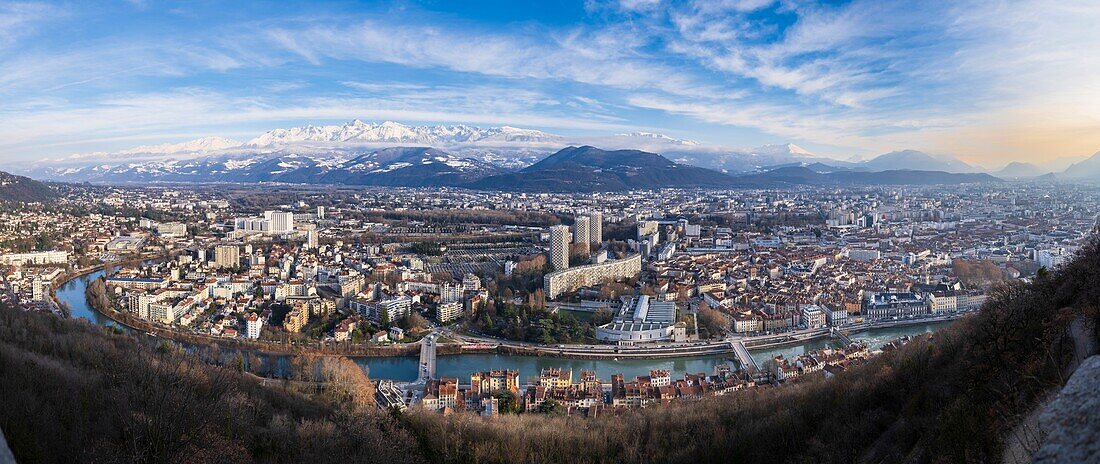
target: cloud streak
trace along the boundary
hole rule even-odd
[[[0,1],[0,156],[24,156],[121,140],[157,141],[154,136],[208,131],[212,134],[258,133],[273,123],[293,125],[358,118],[441,123],[504,124],[592,133],[668,129],[688,138],[737,146],[794,141],[840,156],[911,147],[941,152],[950,150],[979,163],[1100,149],[1100,51],[1100,6],[1090,2],[1002,1],[914,2],[855,0],[844,4],[757,0],[587,2],[584,16],[551,23],[534,20],[495,21],[469,14],[441,14],[406,5],[380,10],[326,10],[304,15],[291,11],[203,11],[195,4],[187,16],[162,11],[153,3],[140,5],[142,15],[162,14],[158,27],[129,33],[123,16],[101,15],[101,31],[65,38],[64,31],[41,32],[58,21],[95,19],[98,14],[87,7]]]

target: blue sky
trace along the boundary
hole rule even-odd
[[[353,2],[46,2],[0,0],[0,161],[29,160],[217,135],[246,140],[272,128],[362,120],[436,124],[512,125],[568,135],[598,135],[641,130],[733,147],[793,142],[823,155],[845,158],[912,147],[988,165],[1088,154],[1100,149],[1100,61],[1097,2],[908,2],[874,1],[798,2],[784,0],[463,2],[443,1]]]

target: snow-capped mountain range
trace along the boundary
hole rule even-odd
[[[293,155],[314,160],[325,165],[334,165],[383,148],[406,147],[433,147],[448,155],[473,160],[479,168],[517,170],[528,166],[567,145],[581,143],[562,136],[541,131],[507,126],[485,128],[465,125],[413,126],[390,121],[374,123],[355,120],[340,125],[310,125],[299,127],[274,129],[245,142],[219,137],[206,137],[186,142],[145,145],[113,153],[99,152],[73,155],[65,159],[46,162],[25,172],[40,178],[71,181],[106,181],[131,176],[129,180],[191,178],[199,174],[190,172],[205,167],[215,174],[256,164],[262,160]],[[647,132],[580,139],[611,148],[640,148],[658,152],[670,147],[678,149],[701,147],[700,143]]]
[[[100,164],[91,166],[60,168],[49,171],[48,177],[54,179],[120,183],[126,182],[267,182],[327,184],[409,186],[437,186],[460,185],[491,175],[501,173],[502,169],[476,159],[462,157],[431,148],[383,148],[353,156],[338,152],[318,155],[308,154],[257,154],[249,156],[213,156],[200,158],[160,160],[118,164]]]
[[[609,150],[639,150],[663,155],[674,162],[708,168],[732,175],[764,172],[783,167],[806,167],[816,172],[855,171],[875,172],[901,169],[963,173],[976,173],[982,170],[949,156],[934,156],[912,150],[893,151],[867,160],[843,161],[822,157],[794,144],[777,144],[748,149],[727,148],[645,131],[588,137],[568,137],[536,130],[506,126],[485,128],[465,125],[414,126],[393,122],[369,123],[356,120],[344,124],[307,126],[270,130],[246,142],[220,137],[206,137],[184,142],[140,146],[118,152],[79,154],[22,171],[36,178],[62,181],[139,182],[151,181],[345,183],[360,185],[460,185],[496,173],[524,169],[566,146],[590,145]]]
[[[205,137],[190,141],[175,144],[167,143],[158,145],[146,146],[138,146],[131,149],[120,152],[122,154],[161,154],[194,153],[216,152],[232,148],[240,147],[242,143],[238,141],[222,137]]]
[[[459,144],[527,144],[538,143],[561,144],[562,137],[536,130],[522,129],[508,126],[485,128],[462,125],[440,126],[410,126],[390,121],[377,124],[357,120],[342,125],[308,126],[285,129],[276,129],[265,133],[249,141],[247,145],[251,147],[275,147],[307,142],[360,143],[374,143],[416,145],[439,147],[447,147]]]

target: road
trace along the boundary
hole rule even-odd
[[[515,341],[496,338],[478,334],[463,333],[459,334],[444,328],[446,334],[460,343],[469,344],[485,344],[508,348],[533,354],[552,355],[587,358],[678,357],[730,353],[735,352],[735,345],[739,342],[744,344],[747,348],[754,349],[801,342],[830,336],[830,328],[804,329],[779,334],[746,336],[731,335],[719,340],[688,342],[684,343],[662,342],[631,346],[624,346],[601,344],[573,344],[551,345]],[[840,328],[849,334],[874,329],[948,321],[962,316],[967,313],[961,313],[931,317],[869,322],[844,326]]]
[[[439,332],[433,332],[421,340],[421,347],[418,379],[425,380],[436,378],[436,352],[437,344],[436,340],[439,336]]]

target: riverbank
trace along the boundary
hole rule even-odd
[[[717,365],[730,362],[733,354],[719,349],[708,354],[670,353],[666,356],[643,354],[635,356],[568,356],[553,352],[554,347],[540,353],[514,351],[497,343],[473,340],[463,336],[445,335],[460,340],[454,344],[440,344],[437,373],[442,376],[466,378],[470,373],[490,369],[511,369],[519,371],[524,379],[538,375],[542,368],[554,368],[593,371],[604,377],[620,372],[628,376],[645,375],[652,369],[663,369],[677,374],[709,372]],[[74,279],[58,290],[59,297],[73,306],[73,318],[82,318],[94,324],[118,327],[134,335],[169,340],[191,348],[208,348],[215,351],[251,353],[271,360],[272,369],[278,371],[289,366],[289,360],[298,356],[349,356],[346,350],[312,350],[300,345],[290,346],[261,342],[247,343],[243,340],[212,337],[197,339],[176,336],[176,330],[142,321],[118,312],[101,313],[88,304],[85,291],[92,281],[104,275],[93,272]],[[417,345],[413,345],[401,353],[385,353],[368,356],[350,352],[350,356],[373,378],[409,381],[416,379],[418,368]],[[766,360],[777,354],[792,357],[832,345],[832,339],[817,337],[815,341],[793,340],[762,346],[779,346],[783,348],[751,348],[754,359]],[[879,329],[863,326],[859,332],[868,334],[860,338],[874,346],[874,339],[894,339],[911,331],[925,332],[939,330],[938,323],[918,325],[928,320],[890,321],[891,326],[907,325],[914,328]],[[616,347],[603,344],[604,349]]]
[[[173,257],[171,253],[147,257],[139,257],[126,260],[111,262],[107,262],[75,270],[58,277],[51,282],[50,291],[51,298],[58,307],[63,309],[65,316],[71,318],[73,315],[67,302],[62,302],[57,294],[57,290],[68,285],[77,279],[101,271],[105,271],[108,266],[123,266],[134,263],[155,261]]]
[[[687,344],[679,344],[671,343],[642,346],[588,345],[553,345],[531,344],[482,336],[463,336],[478,343],[496,345],[496,351],[501,354],[583,359],[627,359],[632,358],[651,359],[734,354],[734,343],[743,342],[748,350],[756,351],[801,344],[832,338],[832,328],[804,330],[781,334],[746,337],[731,337],[715,341],[704,341]],[[927,324],[934,324],[953,321],[967,314],[961,313],[931,317],[871,322],[838,328],[846,334],[851,335],[877,330]]]
[[[439,344],[437,355],[446,356],[477,354],[496,354],[508,356],[523,356],[602,360],[684,358],[734,354],[734,343],[742,342],[751,350],[761,350],[810,342],[832,337],[829,329],[817,329],[788,334],[725,339],[711,342],[698,342],[688,345],[626,346],[602,345],[533,345],[478,336],[474,343]],[[268,342],[182,332],[172,327],[149,322],[112,308],[101,308],[94,304],[92,309],[128,329],[183,343],[216,345],[222,348],[252,351],[265,354],[364,357],[411,357],[419,354],[419,344],[371,346],[367,345],[336,344],[326,345],[320,342],[304,344]],[[883,321],[842,328],[846,333],[853,334],[879,329],[951,321],[963,315],[952,315],[928,318]]]
[[[831,328],[824,328],[783,334],[738,338],[749,350],[757,350],[774,348],[823,339],[831,337]],[[920,318],[878,321],[874,322],[867,322],[855,325],[838,327],[838,330],[850,336],[874,330],[902,327],[925,324],[932,324],[944,322],[950,322],[966,316],[971,313],[954,313],[944,315]]]
[[[383,346],[337,346],[287,344],[217,336],[182,332],[171,327],[153,323],[115,309],[97,304],[97,298],[86,298],[93,310],[119,324],[131,330],[152,336],[192,345],[215,345],[219,348],[253,352],[269,355],[303,355],[326,356],[367,357],[416,356],[419,352],[419,344]],[[441,344],[440,351],[447,351]]]
[[[830,338],[829,329],[816,329],[783,334],[752,337],[730,338],[716,341],[644,346],[584,345],[538,345],[474,335],[454,335],[457,343],[441,343],[437,354],[441,357],[482,355],[519,356],[564,359],[599,360],[614,361],[630,359],[673,359],[722,357],[734,354],[734,343],[741,341],[751,350],[757,352],[801,345],[819,345],[821,341]],[[83,306],[80,316],[99,324],[114,325],[130,331],[194,346],[204,345],[276,356],[283,355],[344,356],[356,358],[413,358],[419,353],[419,344],[391,345],[377,345],[311,342],[302,344],[252,340],[183,332],[174,327],[149,322],[113,308],[92,307],[84,292],[93,280],[89,278],[115,262],[71,272],[62,287],[67,293],[80,293],[66,296],[74,306],[78,297]],[[856,325],[843,328],[846,333],[854,334],[881,329],[942,322],[954,319],[962,315],[953,315],[944,317],[883,321]],[[68,288],[70,283],[76,284],[74,288]],[[154,257],[140,260],[158,259]]]

